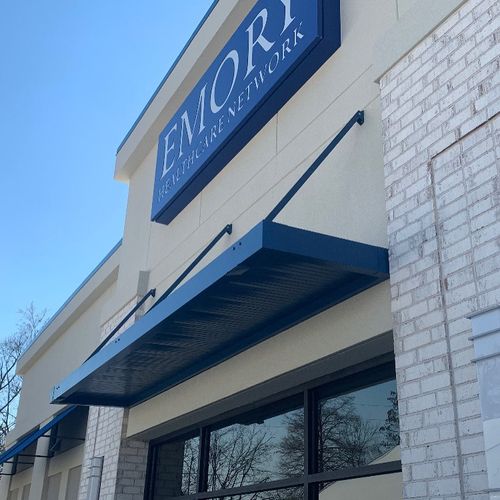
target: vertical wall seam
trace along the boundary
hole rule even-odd
[[[437,206],[437,197],[434,172],[434,160],[437,154],[428,161],[428,169],[430,178],[430,182],[433,196],[432,205],[434,220],[434,225],[436,232],[437,261],[439,273],[439,286],[443,312],[444,326],[447,350],[448,371],[450,376],[450,383],[454,421],[454,426],[457,439],[456,442],[457,447],[458,469],[459,474],[460,496],[462,500],[466,500],[464,482],[464,472],[463,457],[458,417],[457,395],[456,390],[454,368],[450,338],[447,301],[445,291],[445,278],[443,269],[442,252],[442,246],[439,228],[439,212]]]

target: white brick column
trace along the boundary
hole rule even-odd
[[[399,393],[402,459],[405,498],[435,498],[485,500],[489,498],[479,393],[470,325],[466,317],[477,310],[500,303],[500,253],[497,239],[500,232],[498,205],[498,167],[500,159],[499,76],[499,3],[495,0],[469,0],[386,73],[380,81],[384,138],[385,175],[396,364]]]
[[[103,464],[99,500],[143,500],[148,452],[148,443],[126,438],[128,412],[125,408],[91,407],[89,413],[82,470],[78,500],[87,500],[89,491],[89,478],[92,466],[92,459],[96,457],[103,457]],[[102,327],[101,338],[105,338],[116,326],[127,313],[133,308],[146,292],[147,274],[141,273],[137,295],[126,304],[110,319]],[[119,331],[119,335],[125,331],[145,312],[140,309]]]

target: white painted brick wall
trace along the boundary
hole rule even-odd
[[[470,335],[470,323],[465,317],[473,311],[500,303],[499,198],[500,130],[500,48],[500,6],[497,0],[469,0],[388,72],[381,80],[381,90],[388,227],[390,247],[391,287],[397,373],[399,390],[404,488],[404,498],[488,499],[487,482],[477,381]]]
[[[79,493],[79,500],[86,500],[87,496],[89,467],[92,457],[104,456],[102,480],[99,500],[143,500],[147,462],[148,443],[140,441],[127,439],[126,435],[128,412],[120,408],[98,407],[90,407],[89,414],[81,479]],[[105,338],[119,322],[136,304],[140,297],[136,297],[129,302],[116,314],[102,326],[101,338]],[[133,324],[140,315],[140,311],[120,329],[118,335],[122,333]]]

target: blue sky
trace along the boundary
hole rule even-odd
[[[33,301],[38,308],[47,308],[51,315],[122,236],[128,186],[113,180],[116,149],[211,4],[213,0],[105,0],[26,0],[22,2],[0,0],[0,238],[0,337],[13,333],[18,319],[17,311]]]

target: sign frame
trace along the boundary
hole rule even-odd
[[[307,81],[341,45],[340,0],[259,0],[238,28],[164,128],[159,137],[152,205],[151,220],[168,225],[244,147]],[[280,21],[285,27],[273,44],[281,45],[283,56],[281,61],[282,67],[277,70],[275,79],[269,77],[270,85],[266,90],[263,80],[262,94],[255,99],[225,130],[208,145],[207,135],[220,120],[225,111],[217,102],[217,87],[221,87],[227,96],[224,104],[241,94],[242,83],[253,80],[247,78],[257,73],[262,78],[262,62],[278,53],[269,48],[271,36],[266,29],[277,26],[276,19],[270,19],[269,12],[280,8],[283,14]],[[199,161],[197,146],[184,154],[185,146],[192,147],[201,136],[208,146],[202,153],[208,153]],[[305,21],[295,14],[297,4],[306,17],[313,12],[315,17],[307,19],[306,27],[316,30],[306,35],[300,31]],[[227,68],[233,66],[233,75],[227,78]],[[233,116],[229,105],[228,124]],[[245,78],[237,79],[247,67]],[[238,54],[248,55],[244,61]],[[242,40],[247,40],[247,45],[241,46]],[[304,38],[304,47],[299,46]],[[266,72],[271,69],[268,62]],[[258,88],[256,80],[255,87],[257,94]],[[195,136],[197,126],[199,133]]]

